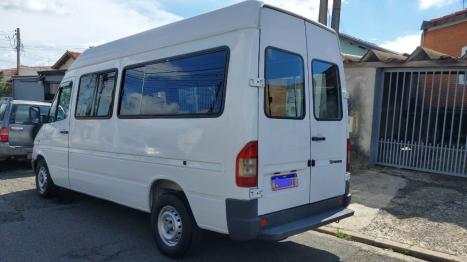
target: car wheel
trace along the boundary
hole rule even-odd
[[[39,194],[40,196],[45,198],[53,196],[56,192],[57,191],[57,187],[53,182],[51,177],[47,166],[44,160],[40,159],[37,164],[36,169],[36,190]]]
[[[152,234],[157,246],[162,253],[170,257],[177,258],[182,257],[190,253],[192,253],[201,242],[201,230],[196,223],[186,201],[180,196],[174,193],[167,193],[160,196],[156,203],[153,206],[151,212],[151,222]]]

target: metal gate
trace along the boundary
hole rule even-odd
[[[387,69],[383,71],[379,102],[379,128],[377,143],[375,147],[377,164],[450,175],[463,176],[467,177],[467,93],[466,76],[467,68],[457,68]]]

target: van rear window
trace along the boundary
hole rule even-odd
[[[339,73],[337,65],[327,62],[316,60],[312,62],[313,88],[314,116],[318,120],[338,121],[342,119],[342,108],[341,101]]]
[[[224,48],[220,50],[194,54],[164,60],[126,69],[124,73],[123,86],[119,112],[120,116],[173,117],[217,115],[221,113],[223,106],[228,56],[228,50]]]
[[[305,115],[304,73],[302,56],[285,51],[269,47],[266,50],[265,81],[266,79],[265,98],[265,112],[267,116],[273,118],[296,119],[303,119]]]

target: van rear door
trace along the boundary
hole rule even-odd
[[[315,202],[345,194],[346,150],[347,128],[347,114],[346,101],[343,97],[342,93],[344,82],[343,68],[337,36],[328,30],[306,22],[306,31],[308,50],[309,75],[311,95],[309,99],[312,106],[310,110],[310,121],[311,139],[310,144],[312,164],[311,173],[310,202]]]
[[[309,107],[306,102],[309,96],[307,85],[307,78],[308,67],[306,62],[307,52],[305,32],[305,24],[303,20],[268,8],[263,8],[261,18],[260,63],[259,73],[265,80],[265,87],[259,91],[258,152],[258,188],[262,190],[262,196],[258,200],[258,215],[261,215],[310,203],[309,202],[310,186],[310,169],[307,164],[310,157],[310,132]]]

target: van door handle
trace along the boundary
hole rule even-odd
[[[320,141],[324,141],[327,139],[324,137],[317,137],[313,136],[312,139],[312,141],[316,141],[314,142]]]
[[[60,133],[63,134],[67,134],[70,133],[66,130],[61,130]]]
[[[22,131],[25,129],[22,127],[17,127],[13,126],[9,128],[12,130],[17,131]]]

